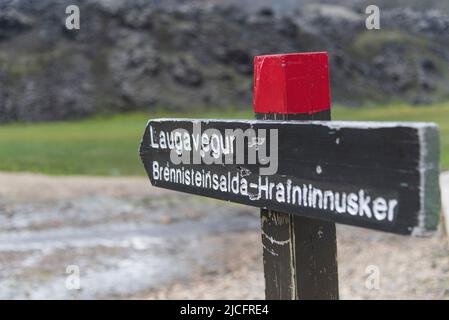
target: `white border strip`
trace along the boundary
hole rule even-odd
[[[331,129],[344,129],[342,128],[365,129],[392,128],[399,127],[410,127],[418,129],[438,126],[434,123],[430,122],[390,122],[368,121],[309,121],[291,120],[287,121],[277,120],[253,120],[231,119],[205,119],[183,118],[155,118],[148,121],[147,125],[151,122],[163,122],[167,121],[176,122],[194,122],[207,124],[211,122],[226,123],[244,123],[250,125],[255,125],[264,123],[272,125],[275,124],[285,124],[318,125],[325,126]]]

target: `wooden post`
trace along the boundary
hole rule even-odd
[[[298,216],[293,214],[261,209],[261,221],[264,269],[266,290],[266,299],[338,299],[338,278],[336,232],[335,223]],[[254,63],[254,108],[257,119],[284,120],[330,120],[330,98],[328,60],[327,53],[296,54],[261,56],[256,57]]]
[[[335,222],[401,234],[421,235],[436,231],[440,212],[439,173],[439,129],[434,123],[377,123],[324,121],[317,123],[309,120],[330,120],[330,99],[328,58],[326,53],[261,56],[255,58],[254,109],[258,120],[251,121],[243,120],[155,119],[148,122],[140,147],[140,154],[151,183],[155,186],[244,204],[261,208],[262,239],[267,299],[338,299],[338,282]],[[225,149],[223,141],[232,141],[233,136],[236,146]],[[261,166],[267,164],[267,158],[272,170],[262,173]],[[267,128],[271,132],[268,140],[265,135]],[[241,156],[247,154],[247,158],[244,162]],[[259,162],[253,161],[256,154]],[[268,144],[270,155],[266,154]]]

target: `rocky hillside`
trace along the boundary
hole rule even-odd
[[[356,105],[371,101],[382,102],[400,99],[419,104],[449,99],[449,17],[445,10],[426,10],[390,8],[382,10],[381,31],[369,31],[365,29],[363,9],[355,2],[350,6],[306,4],[281,12],[271,7],[259,7],[253,10],[246,10],[231,4],[217,4],[207,1],[154,0],[150,1],[87,0],[78,2],[81,10],[81,30],[68,30],[64,27],[65,7],[74,1],[40,0],[1,0],[0,5],[0,122],[51,120],[77,118],[103,112],[159,108],[168,108],[187,111],[194,107],[219,108],[229,107],[252,108],[252,57],[261,54],[309,51],[330,51],[332,96],[334,102]]]

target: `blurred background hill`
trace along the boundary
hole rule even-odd
[[[41,0],[1,0],[0,5],[0,122],[64,120],[112,112],[161,109],[186,112],[195,108],[248,109],[252,102],[252,60],[254,55],[306,51],[330,51],[332,97],[335,103],[357,106],[373,103],[380,104],[402,101],[417,105],[446,101],[449,96],[449,1],[375,1],[381,7],[381,30],[368,31],[365,27],[365,9],[369,1],[311,1],[307,0],[259,1],[242,0],[210,1],[187,1],[175,0],[143,1],[93,0],[77,1],[81,12],[81,30],[68,30],[64,27],[66,6],[74,1]]]
[[[374,1],[370,0],[256,0],[196,0],[197,3],[208,3],[240,5],[244,9],[248,11],[256,11],[263,7],[273,7],[278,13],[287,14],[293,10],[301,9],[303,6],[313,4],[325,4],[338,5],[350,8],[359,12],[361,7],[365,8],[366,6],[374,4],[379,6],[385,9],[410,7],[419,10],[426,10],[430,8],[441,10],[447,13],[449,12],[449,2],[438,0],[430,0],[426,1],[418,0],[378,0]],[[192,2],[188,0],[184,0],[183,2]],[[177,2],[182,4],[182,0]]]

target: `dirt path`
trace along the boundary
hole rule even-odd
[[[202,298],[234,299],[245,298],[263,299],[264,293],[258,213],[257,209],[151,188],[146,178],[50,177],[40,175],[0,173],[0,298]],[[410,238],[343,226],[338,227],[338,253],[341,297],[346,299],[449,298],[449,260],[447,240],[440,231],[434,238]],[[67,266],[76,266],[80,272],[81,290],[67,290],[66,283],[68,275],[66,271]],[[368,276],[379,272],[379,286]]]

